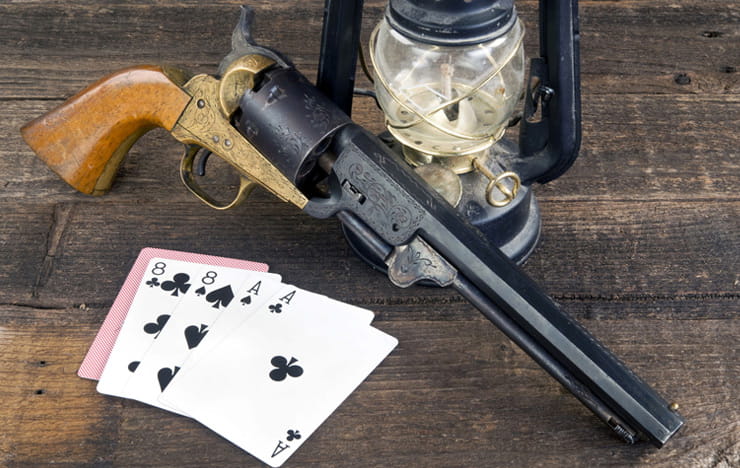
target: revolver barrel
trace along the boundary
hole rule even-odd
[[[625,440],[630,441],[640,434],[660,447],[683,425],[683,420],[657,392],[644,382],[576,321],[566,313],[530,278],[498,249],[492,246],[446,202],[425,184],[374,136],[354,125],[342,130],[336,141],[340,151],[332,169],[335,191],[330,200],[310,200],[305,210],[318,217],[342,210],[352,214],[394,248],[413,249],[401,267],[409,270],[419,266],[435,266],[417,275],[420,279],[430,279],[444,269],[434,257],[438,256],[455,270],[451,280],[449,273],[440,278],[439,284],[453,286],[559,381],[606,422]],[[423,240],[420,246],[415,239]]]

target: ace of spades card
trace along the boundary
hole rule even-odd
[[[338,319],[347,305],[315,294],[301,302],[302,308],[282,307],[276,312],[278,301],[270,299],[254,314],[191,366],[183,369],[161,395],[160,401],[179,409],[271,466],[280,466],[315,430],[397,345],[396,339],[368,325],[369,321]]]

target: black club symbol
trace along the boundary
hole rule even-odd
[[[174,275],[173,280],[164,281],[161,286],[162,289],[166,291],[173,291],[171,295],[174,296],[178,296],[179,292],[186,293],[189,289],[191,285],[188,282],[190,278],[188,274],[184,273],[179,273]]]
[[[286,438],[289,441],[295,440],[299,440],[301,437],[300,431],[296,430],[288,430],[287,433],[288,434]]]
[[[300,366],[295,364],[298,360],[292,356],[289,362],[284,356],[275,356],[271,359],[271,363],[275,368],[269,374],[270,378],[275,381],[283,381],[287,376],[298,377],[303,374],[303,368]]]
[[[275,304],[269,305],[269,309],[271,313],[278,313],[278,314],[282,312],[282,304],[280,303]]]
[[[151,287],[155,287],[161,285],[156,277],[149,280],[146,283],[146,284]]]
[[[171,315],[166,314],[162,314],[157,317],[155,322],[149,322],[144,325],[143,330],[148,334],[155,335],[153,339],[157,338],[168,321]]]

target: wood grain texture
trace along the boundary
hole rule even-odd
[[[24,125],[20,130],[23,138],[41,160],[75,189],[87,194],[99,195],[108,191],[121,162],[131,146],[146,132],[158,126],[171,131],[191,98],[181,87],[185,83],[181,80],[173,81],[171,72],[159,66],[149,66],[128,67],[102,78],[84,89],[58,107]]]
[[[265,261],[289,283],[376,311],[375,326],[399,338],[399,346],[297,452],[285,466],[346,467],[590,466],[740,467],[740,196],[740,83],[740,7],[735,2],[684,0],[581,1],[583,143],[579,159],[563,177],[535,189],[543,216],[542,240],[525,268],[557,301],[665,397],[680,402],[687,426],[660,451],[648,445],[626,446],[610,436],[605,427],[459,296],[448,290],[415,287],[399,290],[352,255],[334,221],[313,220],[261,190],[233,212],[218,213],[200,204],[181,185],[176,171],[182,148],[161,129],[145,134],[122,163],[109,195],[97,199],[75,192],[46,167],[21,140],[18,129],[94,81],[118,69],[142,63],[171,63],[195,72],[214,72],[229,43],[240,1],[138,0],[127,2],[19,0],[0,4],[0,102],[2,106],[0,160],[0,315],[0,466],[265,466],[195,422],[134,402],[96,394],[93,384],[74,375],[140,248],[153,246]],[[322,1],[249,1],[257,10],[257,40],[288,54],[303,72],[314,77],[318,57]],[[381,131],[382,119],[371,99],[357,98],[353,118],[373,131]],[[527,27],[526,50],[535,51],[536,1],[516,1]],[[386,1],[367,0],[363,36],[368,36]],[[230,191],[236,182],[217,169],[209,174],[213,189]]]

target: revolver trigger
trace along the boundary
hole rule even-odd
[[[230,209],[242,203],[249,195],[258,184],[240,174],[240,183],[239,188],[235,197],[231,202],[227,203],[220,202],[205,192],[200,186],[195,179],[193,168],[195,159],[202,148],[196,145],[186,145],[186,149],[180,164],[180,172],[181,180],[189,191],[205,204],[214,209],[219,210],[225,210]],[[212,152],[207,150],[200,159],[195,174],[202,176],[205,174],[205,164]]]
[[[198,176],[202,177],[205,176],[205,169],[207,162],[209,158],[213,153],[209,150],[205,150],[201,156],[198,162],[195,172]]]

